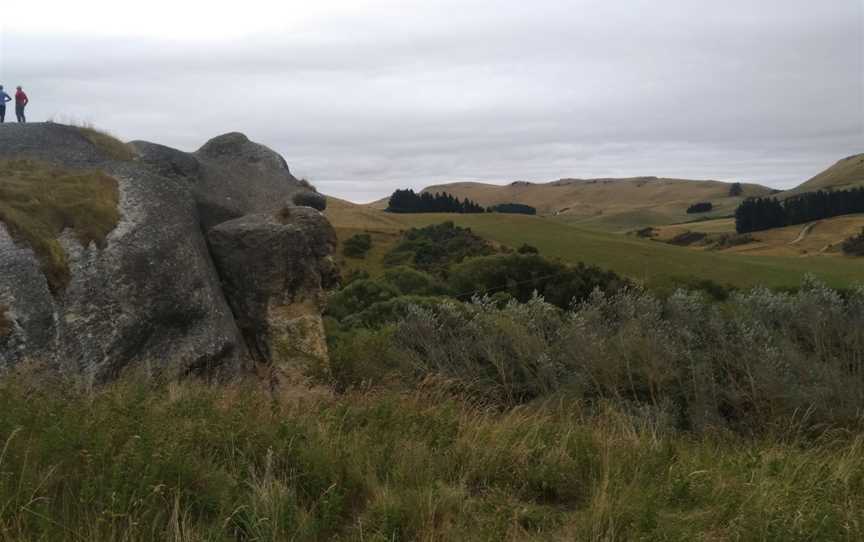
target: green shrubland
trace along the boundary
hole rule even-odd
[[[13,239],[33,250],[53,292],[59,292],[67,285],[70,278],[66,254],[58,239],[67,228],[83,246],[92,242],[100,247],[104,246],[106,237],[116,226],[120,218],[118,207],[119,194],[116,180],[99,171],[66,169],[31,160],[0,160],[0,222],[4,223]]]
[[[418,228],[412,228],[403,233],[401,240],[384,257],[384,266],[393,266],[406,265],[427,272],[438,274],[445,273],[448,267],[469,258],[494,254],[496,250],[489,242],[475,234],[470,229],[457,226],[451,221]]]

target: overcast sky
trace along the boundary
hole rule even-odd
[[[375,200],[398,188],[461,180],[508,181],[646,175],[754,181],[777,187],[794,186],[846,155],[864,152],[864,0],[340,0],[224,1],[151,0],[135,3],[96,0],[58,1],[29,0],[6,8],[0,23],[0,81],[8,90],[21,83],[30,96],[29,118],[88,121],[126,140],[145,139],[192,151],[220,132],[240,131],[282,153],[296,175],[307,177],[326,193],[357,201]]]

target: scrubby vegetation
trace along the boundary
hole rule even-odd
[[[123,142],[106,132],[97,129],[90,125],[83,125],[75,127],[83,136],[101,151],[104,155],[110,159],[121,161],[129,161],[134,159],[138,155],[133,147]]]
[[[437,193],[433,194],[425,192],[418,194],[410,189],[405,190],[397,190],[391,195],[386,211],[394,213],[482,213],[487,212],[483,207],[469,199],[462,200],[447,193]]]
[[[536,247],[527,243],[523,243],[517,250],[517,253],[526,255],[529,254],[539,254],[539,249]]]
[[[586,298],[596,289],[613,293],[629,283],[614,273],[580,263],[574,266],[546,259],[539,255],[503,254],[468,260],[451,268],[448,281],[451,291],[458,298],[465,299],[484,294],[504,294],[523,303],[536,294],[543,296],[548,302],[561,308],[568,308],[572,303]]]
[[[689,246],[697,243],[701,243],[705,241],[707,237],[707,233],[690,231],[689,230],[676,235],[667,241],[670,244],[680,246]]]
[[[842,247],[844,254],[855,256],[864,256],[864,228],[862,228],[862,232],[859,234],[848,238],[843,242]]]
[[[693,214],[709,212],[713,209],[713,204],[710,202],[701,202],[690,205],[686,210],[687,214]]]
[[[378,368],[385,362],[404,378],[421,380],[430,376],[443,376],[462,392],[509,407],[544,397],[562,396],[590,403],[608,399],[627,409],[652,408],[678,430],[704,430],[721,427],[753,435],[795,419],[803,428],[854,427],[860,420],[860,411],[864,404],[864,287],[842,294],[810,280],[794,294],[758,289],[732,293],[722,306],[683,289],[664,299],[639,289],[623,289],[611,294],[596,293],[566,311],[538,297],[521,304],[514,299],[503,305],[490,297],[478,298],[467,304],[452,302],[409,310],[394,326],[378,328],[388,348],[359,364]],[[336,348],[352,348],[347,342]]]
[[[372,237],[367,233],[357,233],[343,242],[343,255],[352,258],[364,258],[368,252],[372,247]]]
[[[56,293],[64,289],[70,279],[66,255],[58,239],[62,232],[68,228],[83,246],[93,242],[100,247],[104,246],[106,237],[116,226],[120,218],[118,208],[119,194],[116,180],[99,171],[65,169],[43,163],[26,160],[2,160],[0,164],[0,218],[16,241],[32,249],[38,258],[51,290]]]
[[[848,190],[808,192],[787,198],[781,202],[774,198],[751,198],[744,201],[735,212],[737,232],[743,233],[805,223],[841,215],[864,212],[864,188],[855,188]]]
[[[628,231],[628,235],[634,235],[641,238],[645,238],[650,239],[657,236],[657,230],[653,227],[650,226],[629,232]]]
[[[461,262],[466,258],[494,254],[495,250],[489,242],[473,233],[470,229],[456,226],[451,221],[419,228],[413,228],[404,233],[401,240],[383,259],[386,266],[407,265],[429,272],[442,273],[452,264]]]
[[[6,376],[0,386],[0,538],[11,540],[269,540],[515,540],[858,540],[864,537],[864,442],[861,413],[864,402],[864,287],[842,294],[810,280],[794,294],[759,289],[733,294],[723,306],[682,290],[662,300],[638,288],[594,296],[566,311],[539,299],[501,304],[488,298],[408,308],[401,322],[363,328],[334,344],[332,373],[320,373],[317,390],[300,387],[273,394],[250,382],[223,388],[193,383],[167,384],[133,376],[98,390],[40,374]]]
[[[725,233],[710,239],[710,248],[716,250],[721,250],[756,242],[756,239],[750,234],[737,234]]]
[[[488,208],[488,212],[535,215],[537,214],[537,209],[531,206],[517,203],[506,203],[492,206]]]

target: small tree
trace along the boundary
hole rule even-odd
[[[743,195],[743,188],[740,182],[736,182],[731,185],[729,191],[729,197],[737,197]]]
[[[708,212],[713,209],[713,204],[710,202],[699,202],[689,206],[686,212],[689,214],[694,214]]]
[[[842,249],[845,254],[853,256],[864,256],[864,229],[863,227],[860,234],[847,238],[842,245]]]
[[[356,234],[346,240],[343,244],[343,254],[347,257],[360,259],[364,258],[372,246],[372,240],[370,235],[364,233],[362,234]]]

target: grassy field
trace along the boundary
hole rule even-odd
[[[832,286],[843,287],[864,279],[862,261],[838,256],[753,256],[729,252],[701,251],[619,234],[586,229],[546,218],[520,215],[486,214],[479,215],[427,214],[394,215],[344,202],[334,202],[326,212],[342,240],[359,231],[369,231],[373,238],[373,252],[364,260],[345,259],[347,269],[364,269],[373,274],[380,272],[380,258],[398,237],[399,230],[451,220],[460,226],[469,227],[478,234],[493,241],[513,247],[526,243],[536,246],[543,255],[575,263],[580,261],[610,269],[650,285],[663,285],[677,278],[693,276],[744,287],[759,284],[781,287],[797,286],[805,274],[812,273]]]

